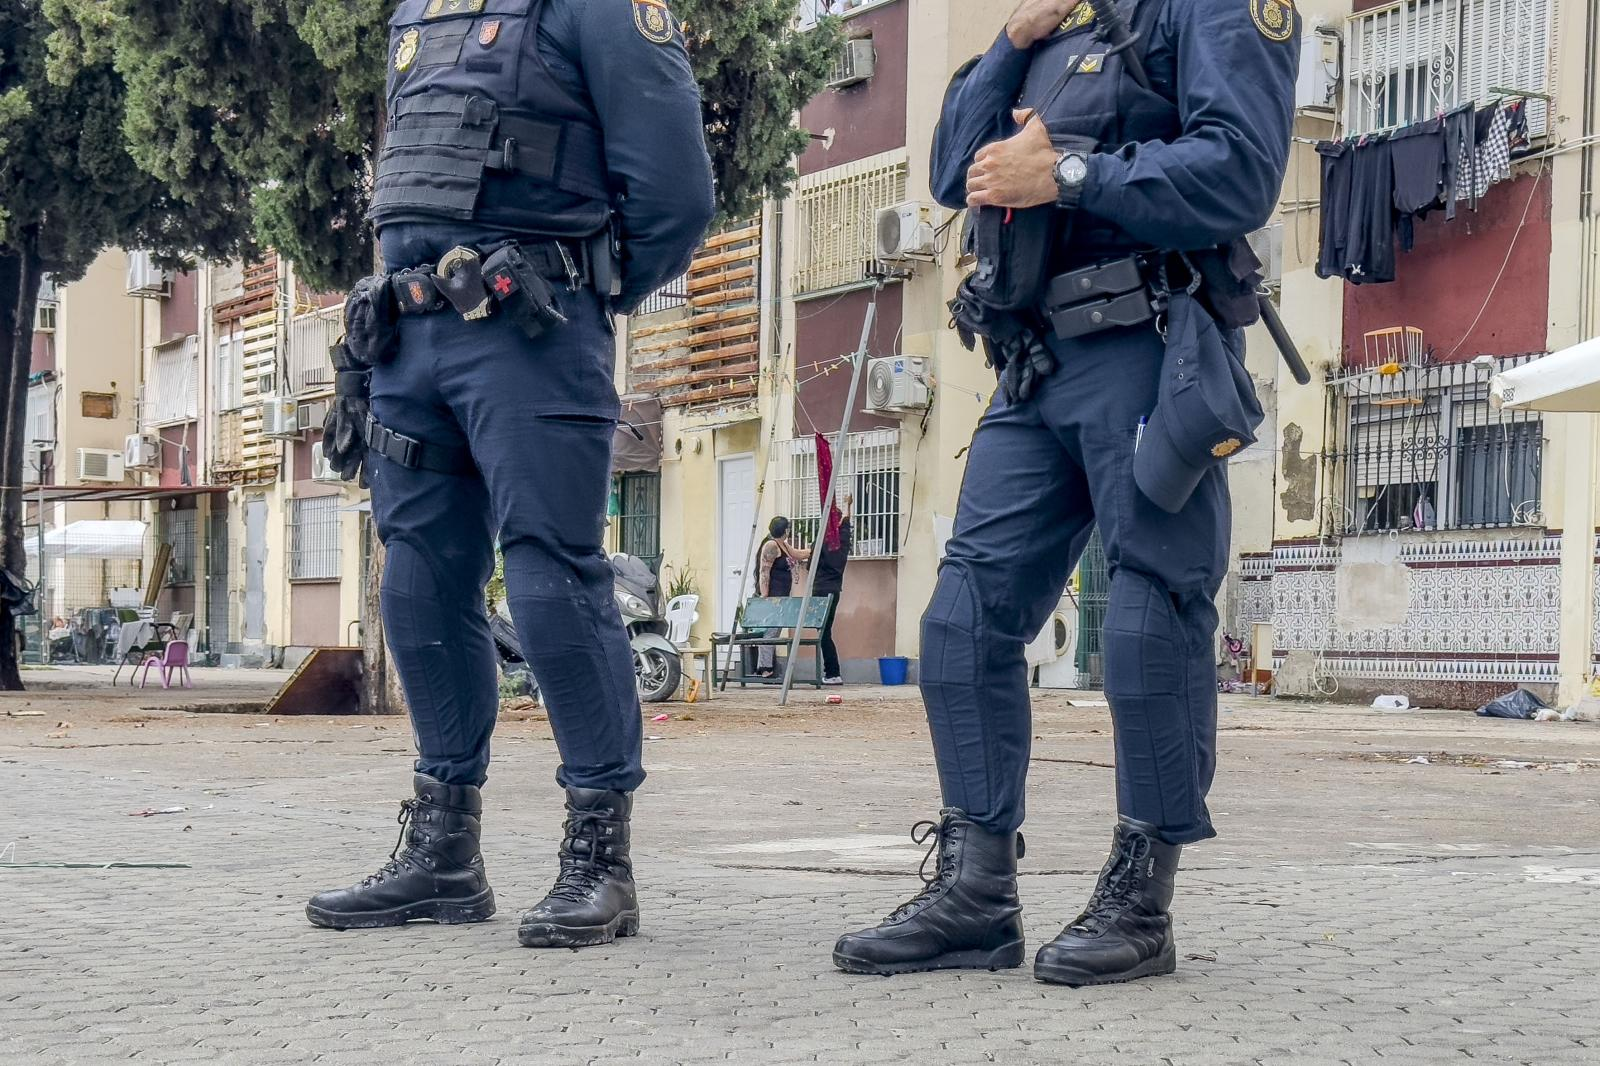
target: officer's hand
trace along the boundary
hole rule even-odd
[[[1082,0],[1023,0],[1008,22],[1006,32],[1014,47],[1020,50],[1027,49],[1056,31]]]
[[[1009,208],[1028,208],[1055,202],[1058,195],[1055,173],[1057,155],[1046,129],[1038,117],[1027,111],[1015,112],[1017,122],[1024,123],[1022,131],[1010,138],[986,146],[977,153],[975,163],[967,172],[968,207],[991,206]]]

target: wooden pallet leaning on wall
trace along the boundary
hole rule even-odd
[[[682,317],[637,329],[632,332],[631,368],[639,387],[656,395],[665,406],[682,407],[750,398],[756,396],[762,322],[760,292],[761,223],[757,220],[737,225],[706,240],[686,274],[687,301]]]

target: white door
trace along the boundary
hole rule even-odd
[[[253,498],[246,501],[245,514],[246,535],[245,554],[246,561],[243,638],[246,643],[260,643],[266,639],[265,615],[266,611],[265,594],[268,508],[265,499]]]
[[[755,459],[752,454],[719,459],[719,506],[718,510],[719,578],[716,611],[716,627],[719,632],[731,632],[737,606],[753,591],[751,582],[746,581],[747,556],[751,553],[751,536],[756,516]]]

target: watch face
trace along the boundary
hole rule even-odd
[[[1063,158],[1058,165],[1058,172],[1062,181],[1069,185],[1080,185],[1087,179],[1087,164],[1084,158],[1078,155],[1068,155]]]

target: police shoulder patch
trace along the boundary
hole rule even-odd
[[[1276,42],[1287,42],[1294,33],[1294,13],[1293,0],[1249,0],[1250,10],[1252,19],[1259,32],[1269,40]]]
[[[1069,32],[1083,27],[1089,24],[1094,18],[1094,10],[1089,3],[1080,2],[1060,25],[1058,32]]]
[[[653,43],[665,45],[671,43],[674,33],[673,18],[664,0],[633,0],[633,14],[636,27],[640,34]]]

